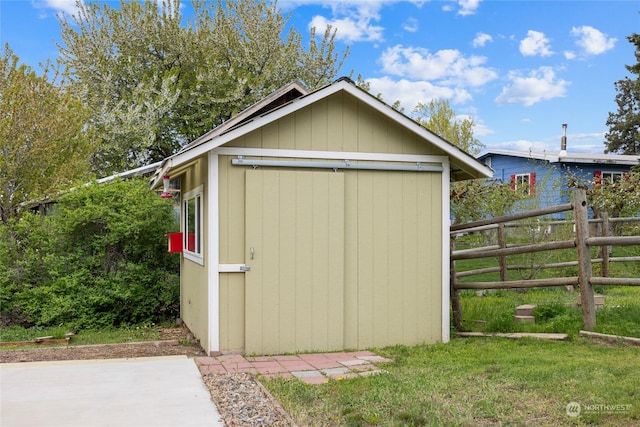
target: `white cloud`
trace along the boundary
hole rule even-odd
[[[476,14],[475,13],[480,4],[482,0],[460,0],[458,1],[460,8],[460,9],[457,14],[465,16],[470,15]]]
[[[400,45],[396,45],[385,50],[381,56],[382,71],[398,76],[418,80],[437,80],[444,84],[462,86],[480,86],[498,77],[493,69],[482,66],[487,61],[486,57],[476,56],[465,57],[460,51],[452,49],[439,50],[433,55],[428,49],[417,47],[404,47]]]
[[[467,102],[471,99],[471,95],[464,89],[436,85],[427,81],[410,81],[405,79],[395,80],[386,76],[381,78],[375,78],[367,79],[371,89],[370,92],[375,95],[380,94],[383,100],[390,105],[399,100],[406,112],[410,112],[419,103],[426,103],[434,99],[445,99],[450,100],[452,104],[461,104]]]
[[[492,42],[493,40],[492,36],[488,34],[484,33],[477,33],[476,36],[473,41],[473,47],[481,47],[485,46],[487,42]]]
[[[333,15],[336,16],[344,15],[344,17],[336,17],[329,19],[320,15],[313,17],[308,27],[315,27],[321,32],[329,25],[336,30],[336,38],[347,42],[366,41],[379,41],[383,40],[384,27],[372,24],[380,20],[380,9],[382,5],[380,2],[332,3]]]
[[[408,18],[402,26],[405,31],[412,32],[416,32],[419,28],[419,22],[417,19],[413,18]]]
[[[473,133],[475,137],[481,137],[490,135],[495,133],[493,129],[489,128],[486,124],[475,115],[458,115],[456,118],[459,120],[463,120],[469,118],[474,119]]]
[[[572,60],[576,58],[576,53],[572,51],[565,51],[564,54],[565,58],[569,60]]]
[[[598,55],[612,49],[615,45],[617,39],[612,37],[610,38],[605,34],[593,27],[589,26],[583,26],[579,27],[573,27],[571,33],[573,36],[578,37],[576,44],[583,49],[586,54],[593,55]]]
[[[491,144],[491,148],[496,149],[501,149],[521,151],[531,151],[535,152],[552,151],[551,148],[552,148],[550,144],[544,142],[520,139],[516,140],[503,142]]]
[[[527,37],[520,41],[520,52],[525,56],[548,56],[554,53],[550,50],[549,45],[550,40],[545,37],[544,33],[533,30],[529,30],[527,33]]]
[[[46,8],[53,9],[57,11],[66,13],[70,15],[75,14],[77,11],[76,0],[46,0],[43,2],[38,2],[32,1],[32,5],[37,8]]]
[[[530,106],[541,101],[564,96],[566,92],[566,88],[570,83],[564,80],[557,78],[551,67],[542,67],[533,71],[527,76],[523,76],[516,72],[511,72],[509,77],[511,84],[503,89],[501,93],[494,101],[499,104],[522,104],[526,106]]]

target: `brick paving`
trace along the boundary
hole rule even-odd
[[[387,363],[393,361],[377,355],[369,351],[329,353],[253,357],[236,354],[230,354],[208,357],[196,357],[195,361],[202,375],[244,372],[261,375],[269,378],[279,376],[285,378],[295,377],[308,384],[320,384],[328,382],[330,378],[339,380],[382,373],[384,371],[378,368],[374,363]]]

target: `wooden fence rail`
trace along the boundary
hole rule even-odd
[[[609,236],[609,222],[632,221],[640,221],[640,218],[609,218],[606,214],[595,220],[589,220],[587,214],[586,192],[582,188],[573,191],[573,203],[555,206],[467,223],[451,225],[450,282],[450,291],[454,326],[457,330],[461,330],[462,316],[458,291],[464,289],[515,289],[541,287],[572,286],[579,286],[584,328],[591,331],[595,326],[595,308],[592,285],[640,286],[640,278],[609,278],[609,262],[639,262],[640,257],[609,257],[609,247],[617,246],[640,245],[640,236]],[[541,216],[573,210],[575,221],[575,238],[570,240],[521,245],[505,244],[504,226],[517,220]],[[527,270],[532,266],[507,265],[506,257],[512,255],[567,249],[576,248],[577,260],[573,261],[537,265],[537,269],[548,268],[577,267],[577,276],[545,279],[507,280],[507,270]],[[462,233],[476,232],[494,228],[498,229],[497,237],[498,245],[455,251],[455,238]],[[461,272],[456,272],[455,261],[463,260],[498,257],[499,266],[478,269]],[[488,282],[458,282],[458,278],[500,271],[500,281]],[[589,237],[589,222],[601,223],[602,236]],[[592,267],[593,263],[602,263],[602,277],[593,277]],[[591,259],[590,247],[600,247],[600,258]]]

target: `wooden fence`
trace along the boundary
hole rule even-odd
[[[609,256],[609,247],[616,246],[640,245],[640,235],[628,236],[609,236],[610,225],[615,219],[604,216],[596,222],[601,223],[599,236],[591,237],[587,209],[586,192],[582,189],[575,189],[573,193],[573,203],[555,206],[462,224],[451,225],[450,290],[454,326],[456,330],[462,330],[462,320],[460,302],[458,291],[464,289],[508,289],[565,286],[579,286],[584,328],[589,331],[593,330],[596,323],[594,298],[592,285],[640,286],[640,278],[617,278],[609,277],[610,271],[609,266],[610,262],[640,262],[640,257],[623,257],[613,258]],[[507,245],[505,237],[505,225],[519,220],[544,216],[573,210],[575,237],[569,240],[547,242],[524,245]],[[518,265],[511,266],[507,265],[507,257],[511,255],[566,249],[576,248],[576,261],[538,265],[539,268],[577,267],[577,276],[521,280],[507,280],[507,270],[526,268]],[[465,250],[455,250],[456,236],[465,233],[476,232],[492,228],[497,229],[497,245]],[[499,266],[460,272],[456,272],[456,261],[468,259],[492,258],[498,257]],[[500,271],[500,281],[492,282],[458,282],[459,278],[488,273]],[[593,275],[592,267],[593,263],[602,263],[601,276],[597,277]],[[600,257],[595,259],[591,258],[590,247],[600,247]],[[627,218],[626,221],[638,221],[640,218]]]

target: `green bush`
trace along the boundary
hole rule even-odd
[[[167,253],[165,233],[176,229],[176,221],[171,203],[151,192],[144,180],[128,180],[80,187],[61,197],[50,215],[26,214],[19,220],[0,226],[0,312],[2,325],[43,326],[65,324],[80,328],[115,326],[165,320],[177,316],[179,311],[179,262],[175,255]]]

